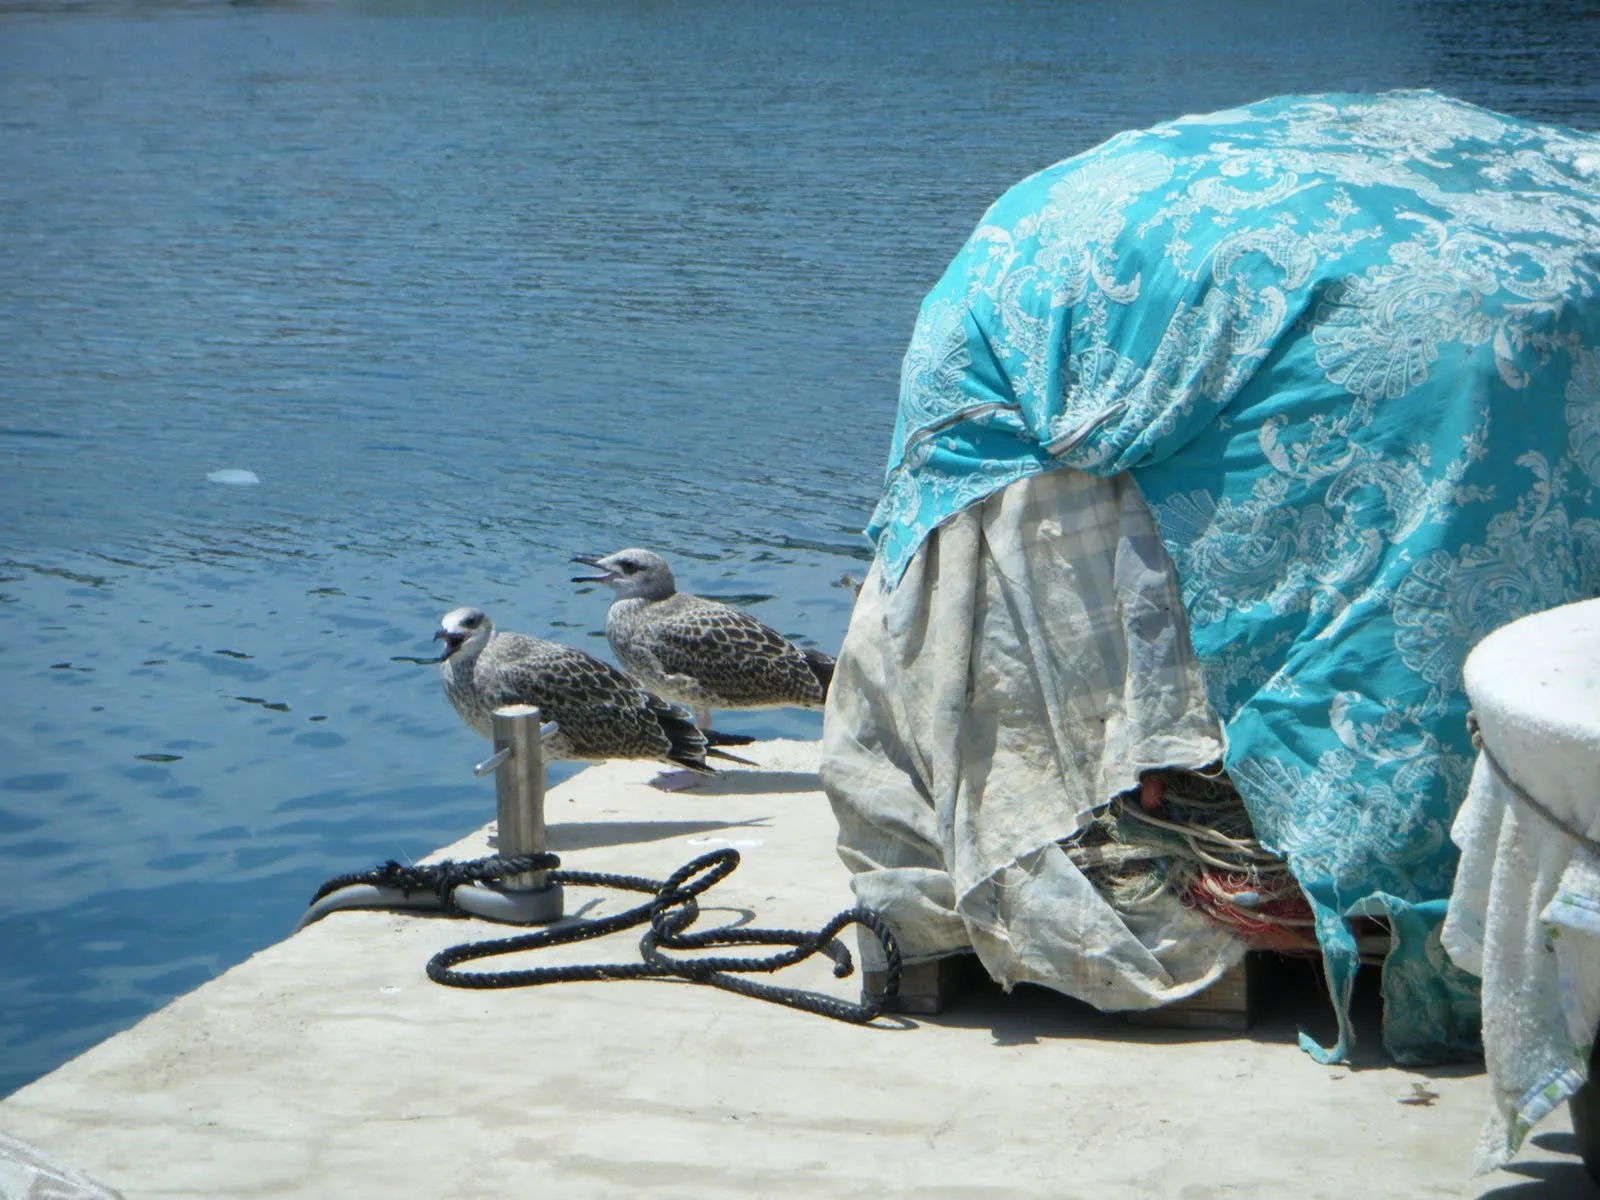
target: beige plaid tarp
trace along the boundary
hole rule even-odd
[[[1070,862],[1057,842],[1075,833],[1088,813],[1156,767],[1202,768],[1221,760],[1223,736],[1193,657],[1174,570],[1137,488],[1127,476],[1101,478],[1062,468],[1023,480],[944,523],[923,545],[893,592],[883,591],[876,563],[865,581],[839,659],[825,718],[822,778],[840,824],[839,853],[854,872],[856,898],[886,915],[911,962],[974,949],[997,981],[1041,983],[1107,1010],[1153,1008],[1205,988],[1240,957],[1243,947],[1228,931],[1167,896],[1131,917],[1118,914]]]

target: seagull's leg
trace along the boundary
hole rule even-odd
[[[711,710],[708,708],[697,708],[694,710],[695,716],[695,721],[698,728],[703,731],[708,730],[711,725]]]
[[[698,785],[704,777],[698,773],[684,769],[678,769],[662,772],[649,781],[649,786],[668,792],[678,792],[692,789]]]

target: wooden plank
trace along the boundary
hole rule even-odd
[[[1226,972],[1210,987],[1199,993],[1156,1009],[1129,1012],[1124,1015],[1129,1023],[1152,1027],[1224,1030],[1242,1032],[1250,1027],[1257,1007],[1260,977],[1259,955],[1249,952],[1241,962]]]
[[[886,1010],[921,1015],[934,1015],[943,1011],[968,985],[980,969],[976,955],[962,954],[903,967],[897,1000],[886,1006]],[[886,976],[884,971],[865,969],[862,976],[862,1001],[882,997]]]

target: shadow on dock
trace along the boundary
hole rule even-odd
[[[767,829],[767,817],[758,817],[742,821],[692,820],[595,822],[568,822],[552,823],[548,828],[548,848],[555,853],[663,841],[740,828]]]
[[[820,790],[819,778],[815,772],[778,771],[735,768],[720,768],[717,775],[706,778],[681,794],[691,797],[698,795],[760,795],[790,793],[812,793]]]

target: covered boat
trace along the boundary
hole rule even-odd
[[[825,722],[823,774],[859,899],[887,915],[913,962],[974,950],[997,981],[1041,983],[1106,1009],[1155,1008],[1208,986],[1251,945],[1308,945],[1323,958],[1341,1033],[1321,1058],[1346,1055],[1359,921],[1381,919],[1392,937],[1383,972],[1385,1046],[1402,1063],[1477,1053],[1477,981],[1451,965],[1438,936],[1458,859],[1448,833],[1473,763],[1460,670],[1475,642],[1521,615],[1600,594],[1600,139],[1487,111],[1430,92],[1285,97],[1127,133],[1025,179],[997,199],[924,302],[907,351],[885,487],[868,531],[877,549],[841,654]],[[1160,804],[1140,783],[1163,778]]]

